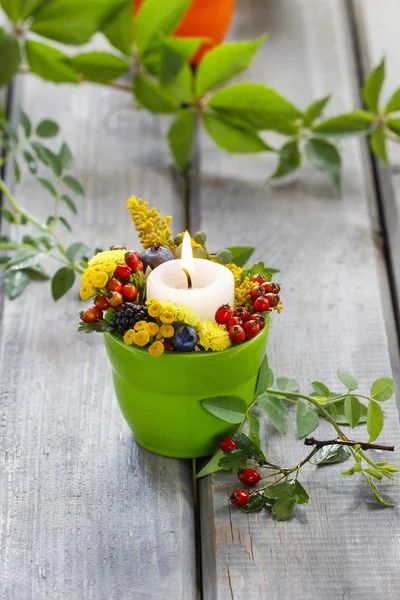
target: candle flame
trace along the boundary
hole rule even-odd
[[[193,254],[190,235],[187,230],[184,235],[182,246],[181,263],[181,267],[187,271],[192,279],[194,275],[194,263]]]

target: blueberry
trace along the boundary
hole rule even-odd
[[[197,332],[194,328],[190,326],[184,325],[175,330],[175,334],[171,340],[173,346],[175,351],[182,352],[189,352],[193,351],[198,342],[198,336]]]
[[[144,251],[141,255],[141,260],[144,266],[144,271],[148,266],[153,270],[158,266],[163,263],[174,259],[175,258],[171,250],[165,247],[157,245],[154,245]]]

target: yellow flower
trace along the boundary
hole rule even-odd
[[[244,270],[244,269],[238,266],[233,263],[228,263],[230,264],[223,265],[231,271],[234,277],[236,286],[240,285],[241,281],[241,277]]]
[[[174,315],[173,314],[171,311],[163,311],[160,316],[160,318],[161,322],[165,324],[169,324],[173,323],[174,319]]]
[[[148,306],[149,306],[154,303],[159,301],[158,300],[157,298],[152,298],[147,300],[146,300],[145,304]]]
[[[144,330],[147,331],[147,332],[151,337],[157,335],[160,329],[158,325],[155,323],[149,322],[151,323],[146,323]]]
[[[284,309],[283,304],[281,301],[277,303],[275,307],[272,308],[277,311],[279,315]]]
[[[146,321],[142,320],[137,322],[136,322],[134,326],[135,331],[138,331],[145,330],[146,325],[147,325]]]
[[[102,288],[107,284],[108,280],[108,274],[103,271],[96,271],[91,274],[90,278],[90,282],[94,287],[98,288]]]
[[[235,307],[244,307],[250,310],[252,309],[252,303],[250,295],[250,291],[254,286],[254,282],[251,281],[250,277],[246,276],[242,283],[236,286],[235,293]]]
[[[200,320],[197,326],[197,330],[199,337],[199,345],[203,347],[205,350],[220,351],[224,350],[232,344],[227,330],[224,325],[218,325],[214,320]]]
[[[90,299],[91,297],[95,295],[95,290],[91,284],[89,283],[83,283],[83,284],[80,289],[80,298],[85,301]]]
[[[159,245],[168,247],[174,251],[175,245],[172,239],[172,235],[168,225],[172,221],[172,216],[162,217],[156,208],[148,208],[148,203],[133,196],[127,200],[127,208],[131,215],[139,237],[140,241],[144,248],[148,248],[154,245]]]
[[[199,319],[194,311],[190,308],[182,304],[178,309],[176,316],[176,320],[184,323],[193,327],[196,327],[197,323],[198,323]]]
[[[154,356],[160,356],[164,351],[164,347],[161,341],[155,341],[150,345],[148,350],[151,355]]]
[[[150,337],[147,331],[142,330],[135,333],[133,339],[134,343],[139,346],[142,347],[146,345],[147,345],[150,340]]]
[[[134,337],[136,333],[133,329],[130,329],[124,334],[123,339],[125,344],[129,345],[133,345],[134,341]]]
[[[175,331],[173,326],[169,324],[163,324],[160,328],[160,333],[163,338],[170,338],[174,336]]]
[[[163,308],[162,304],[158,302],[155,302],[151,304],[148,309],[148,312],[151,317],[157,317],[162,313],[163,309]]]
[[[166,301],[162,303],[162,307],[163,311],[168,311],[170,312],[175,316],[177,312],[178,306],[169,300]]]
[[[88,261],[88,267],[96,266],[103,267],[103,265],[106,265],[108,270],[112,264],[115,268],[118,264],[125,265],[125,258],[126,250],[111,250],[107,251],[99,252]]]

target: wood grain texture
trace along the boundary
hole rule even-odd
[[[346,141],[343,148],[344,164],[343,196],[338,197],[326,178],[307,167],[289,181],[267,186],[265,180],[275,167],[273,155],[227,156],[203,136],[202,228],[209,232],[210,247],[251,242],[257,249],[256,257],[282,270],[284,313],[273,318],[268,355],[275,374],[295,377],[305,391],[312,380],[323,380],[334,389],[339,389],[335,369],[348,370],[358,378],[365,391],[375,378],[391,374],[377,271],[383,262],[374,244],[367,199],[371,191],[371,181],[359,140]],[[294,519],[280,524],[266,512],[246,516],[228,504],[228,493],[239,486],[237,478],[219,474],[200,482],[204,597],[208,600],[270,600],[324,598],[328,600],[369,600],[398,599],[399,583],[399,508],[380,510],[374,503],[363,481],[339,476],[343,465],[321,468],[306,466],[301,478],[312,499],[307,506],[297,507]],[[276,87],[301,107],[333,91],[332,113],[349,110],[356,105],[356,76],[344,3],[336,0],[259,1],[243,0],[239,4],[232,35],[237,39],[252,38],[267,30],[271,36],[251,70],[251,78]],[[308,452],[295,437],[293,412],[285,439],[264,423],[263,438],[268,441],[268,457],[275,462],[292,467]],[[399,423],[394,401],[386,405],[386,428],[381,440],[400,446]],[[382,492],[399,503],[399,484],[381,484]],[[321,439],[333,432],[326,422],[313,435]],[[366,440],[366,430],[359,428],[356,434]],[[389,459],[399,463],[399,453]]]
[[[76,334],[78,314],[82,307],[76,292],[54,304],[48,284],[36,284],[34,289],[15,302],[5,302],[0,331],[0,597],[5,600],[142,600],[164,598],[193,599],[196,594],[193,497],[191,463],[156,456],[139,448],[123,420],[114,397],[111,374],[101,336]],[[144,113],[137,114],[131,109],[131,96],[94,85],[79,87],[49,85],[32,78],[23,78],[23,105],[36,121],[45,116],[59,121],[76,157],[76,174],[86,187],[87,197],[80,202],[80,217],[71,219],[75,236],[69,241],[84,240],[92,247],[108,247],[116,242],[135,247],[137,240],[125,204],[130,194],[137,194],[155,203],[163,213],[173,213],[176,227],[182,227],[182,214],[172,182],[159,120]],[[19,193],[27,208],[45,218],[51,205],[42,190],[27,179]]]

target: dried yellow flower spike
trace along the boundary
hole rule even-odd
[[[155,245],[168,246],[171,250],[175,250],[175,245],[173,241],[171,232],[169,228],[169,224],[172,220],[172,216],[162,217],[156,208],[148,208],[148,203],[133,196],[127,201],[127,207],[131,215],[137,231],[141,244],[145,249]]]
[[[250,277],[246,276],[242,283],[236,285],[235,294],[235,307],[244,307],[251,311],[252,305],[250,294],[251,290],[255,283],[251,281]]]

